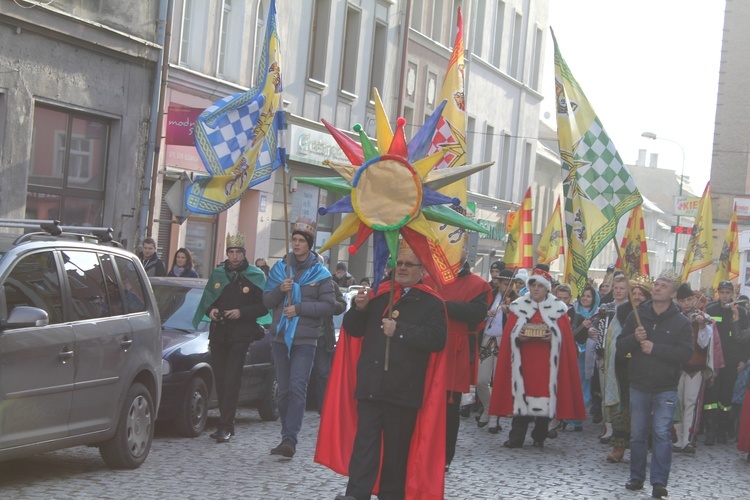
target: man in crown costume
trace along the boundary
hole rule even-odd
[[[551,418],[576,420],[586,418],[578,370],[576,345],[573,337],[566,305],[550,293],[552,280],[550,274],[542,269],[534,269],[527,281],[529,293],[512,302],[502,337],[489,411],[490,415],[513,415],[512,427],[504,446],[510,448],[522,448],[530,421],[536,420],[532,435],[534,447],[542,448],[548,433],[548,425]]]
[[[234,422],[237,406],[242,374],[246,353],[251,342],[263,337],[263,330],[257,323],[258,318],[265,316],[268,312],[262,301],[262,295],[266,280],[263,271],[248,263],[245,254],[245,237],[241,234],[227,236],[226,249],[227,259],[212,271],[193,319],[193,324],[196,329],[206,315],[210,320],[209,346],[220,412],[220,417],[217,429],[210,437],[220,443],[229,442],[234,432]]]
[[[682,366],[690,360],[693,352],[693,334],[690,320],[684,316],[674,302],[680,282],[679,277],[670,269],[661,274],[653,284],[652,299],[641,304],[627,317],[621,333],[616,342],[616,356],[631,356],[629,363],[631,430],[630,479],[625,486],[629,490],[642,490],[646,476],[649,432],[652,437],[650,479],[653,497],[660,498],[668,495],[667,488],[672,458],[672,444],[671,435],[674,413],[677,403],[677,390]]]
[[[318,254],[313,251],[315,239],[315,223],[302,215],[294,224],[292,231],[292,251],[271,268],[263,295],[263,303],[273,310],[273,320],[271,328],[273,353],[278,385],[278,405],[282,426],[280,444],[271,450],[271,455],[279,455],[285,458],[292,458],[296,451],[297,437],[301,427],[306,405],[307,388],[315,356],[317,342],[324,318],[331,316],[336,308],[335,295],[330,272],[318,259]]]

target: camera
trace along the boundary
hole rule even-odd
[[[225,320],[225,316],[224,311],[219,310],[215,315],[215,321],[219,323],[223,323]]]
[[[713,324],[713,320],[714,321],[712,317],[706,314],[699,311],[696,311],[690,314],[690,321],[693,322],[697,321],[698,316],[699,318],[701,315],[704,319],[705,324],[709,325]]]

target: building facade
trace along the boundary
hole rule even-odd
[[[118,2],[80,2],[69,0],[41,3],[0,0],[0,140],[0,218],[59,219],[66,225],[113,227],[116,238],[132,244],[137,237],[139,220],[144,208],[143,176],[150,166],[149,127],[152,105],[158,91],[158,70],[161,46],[158,39],[159,19],[165,12],[166,0],[144,0],[131,5]]]

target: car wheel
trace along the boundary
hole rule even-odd
[[[118,420],[115,435],[108,441],[99,446],[100,454],[107,465],[113,468],[122,468],[135,469],[143,463],[148,455],[153,438],[154,430],[155,412],[151,394],[145,386],[139,383],[134,383],[127,392]]]
[[[175,421],[177,432],[181,435],[187,437],[196,437],[200,435],[205,428],[208,416],[208,390],[205,382],[200,376],[196,376],[191,380],[189,385],[183,396]]]
[[[278,390],[278,385],[276,380],[275,373],[272,372],[269,376],[269,383],[265,394],[258,402],[257,407],[260,418],[264,421],[276,421],[279,417],[277,402]]]

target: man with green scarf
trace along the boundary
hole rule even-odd
[[[218,443],[229,442],[234,432],[234,420],[236,412],[245,356],[251,342],[263,337],[263,330],[257,323],[257,319],[269,313],[262,302],[263,290],[265,286],[265,274],[258,268],[249,264],[246,258],[244,244],[246,238],[241,234],[227,236],[227,259],[212,271],[192,323],[196,328],[205,315],[211,320],[209,338],[209,346],[220,412],[220,419],[216,432],[209,436]]]

